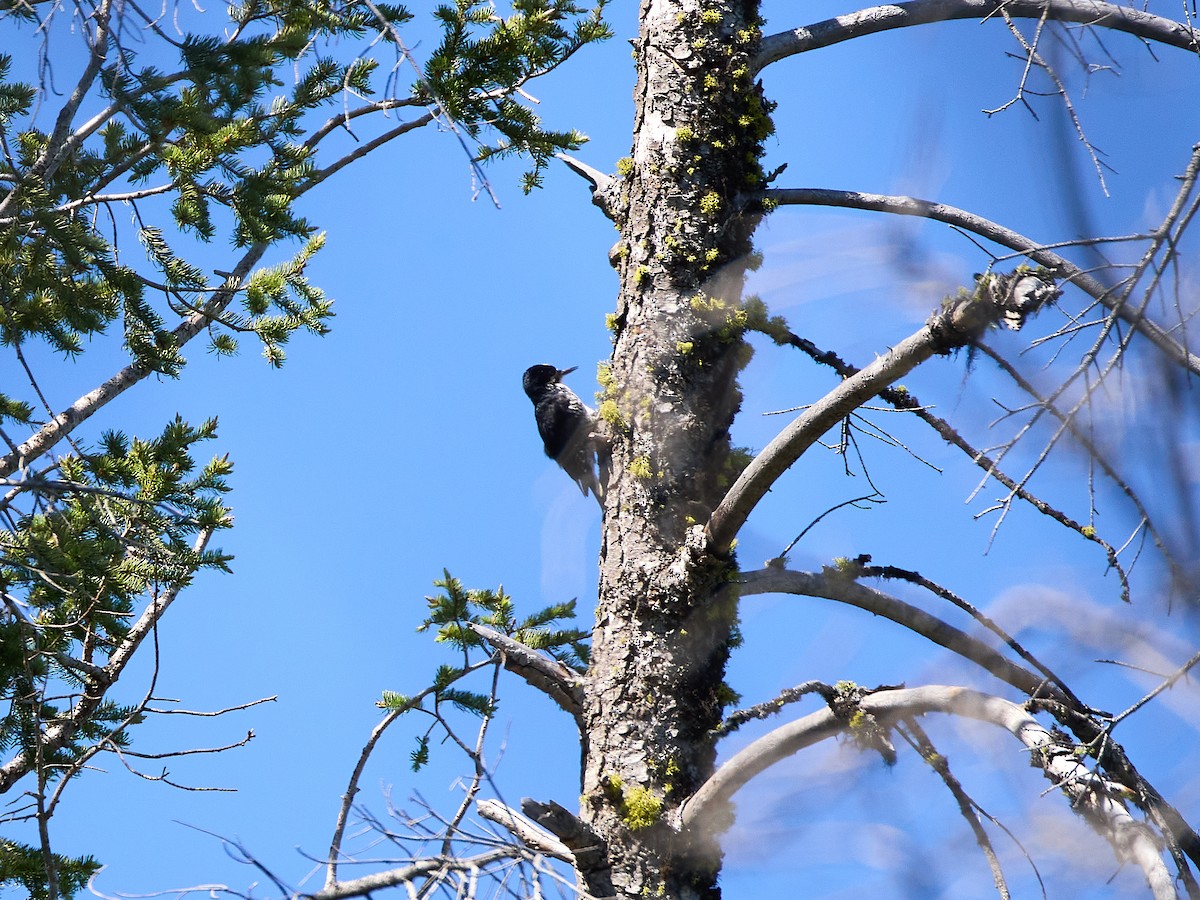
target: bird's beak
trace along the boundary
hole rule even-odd
[[[565,376],[575,371],[579,367],[575,366],[564,370],[558,370],[556,380],[560,380]]]

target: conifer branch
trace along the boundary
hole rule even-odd
[[[125,366],[95,389],[83,395],[48,422],[15,450],[0,458],[0,477],[6,477],[43,455],[104,406],[151,374],[150,368],[135,362]],[[172,332],[176,347],[182,347],[200,333],[226,309],[268,247],[264,241],[248,248],[222,287],[200,310],[189,315]]]
[[[46,725],[37,741],[38,754],[51,754],[68,745],[75,737],[83,725],[89,722],[104,701],[108,688],[117,681],[126,666],[142,643],[153,631],[184,585],[178,582],[153,597],[138,619],[110,654],[102,672],[88,677],[83,695],[68,712]],[[20,751],[0,768],[0,793],[5,792],[34,767],[36,760],[28,751]],[[206,527],[198,534],[193,547],[195,553],[202,554],[214,532],[215,527]]]

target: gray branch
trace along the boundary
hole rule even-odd
[[[554,155],[577,174],[589,182],[592,188],[592,196],[593,204],[600,208],[609,219],[614,219],[615,200],[613,188],[619,183],[613,176],[606,174],[564,153],[560,152]]]
[[[883,691],[863,696],[859,702],[862,711],[883,723],[936,712],[984,721],[1008,731],[1031,752],[1031,760],[1042,769],[1048,779],[1066,794],[1075,810],[1110,843],[1119,860],[1140,866],[1156,900],[1177,900],[1174,884],[1150,829],[1133,818],[1121,799],[1129,790],[1092,772],[1022,707],[1005,699],[962,687],[934,686]],[[711,827],[710,811],[719,816],[734,793],[762,771],[806,748],[843,732],[847,724],[830,709],[823,709],[776,729],[736,754],[718,770],[682,808],[681,825],[686,830]]]
[[[813,573],[770,567],[765,569],[741,573],[737,586],[741,596],[772,593],[787,593],[831,600],[853,606],[894,622],[974,663],[1001,681],[1032,697],[1050,698],[1069,707],[1078,706],[1059,687],[1040,675],[1008,659],[991,646],[910,603],[839,574]]]
[[[559,706],[573,717],[577,724],[581,724],[584,679],[565,665],[489,627],[476,623],[468,623],[469,628],[503,654],[504,667],[548,696]]]
[[[476,808],[480,816],[499,825],[508,831],[532,851],[569,863],[574,863],[574,855],[567,846],[548,831],[536,825],[516,811],[497,800],[484,798],[476,803]]]
[[[438,856],[426,858],[409,865],[372,874],[360,878],[336,883],[312,894],[300,895],[310,900],[337,900],[368,895],[375,891],[428,879],[438,879],[448,873],[476,871],[503,860],[521,857],[522,851],[515,846],[497,848],[470,857]]]
[[[910,26],[962,19],[982,20],[1001,16],[1052,20],[1107,28],[1128,33],[1143,39],[1195,52],[1200,48],[1200,38],[1191,26],[1133,8],[1093,0],[945,0],[913,0],[909,2],[868,8],[763,38],[753,66],[755,72],[781,59],[863,36]]]
[[[782,475],[808,448],[837,423],[891,384],[936,354],[971,343],[988,327],[1008,313],[1011,301],[1025,309],[1025,300],[996,302],[1001,298],[1007,298],[1010,291],[988,288],[946,298],[941,307],[920,329],[839,385],[807,409],[774,438],[743,472],[711,515],[706,531],[717,553],[727,549],[757,503]],[[1012,289],[1028,281],[1029,308],[1038,305],[1032,295],[1045,289],[1041,279],[1015,275],[993,277],[993,281],[1006,278],[1012,281]]]
[[[763,192],[763,198],[781,204],[829,206],[883,212],[900,215],[922,217],[959,227],[1024,255],[1029,259],[1053,271],[1056,277],[1079,288],[1137,330],[1159,348],[1173,362],[1200,376],[1200,357],[1170,336],[1161,326],[1144,317],[1139,309],[1123,302],[1123,297],[1068,260],[1027,237],[984,218],[955,207],[916,198],[827,189],[802,189],[773,189]]]
[[[521,800],[522,811],[530,818],[557,836],[572,853],[575,867],[591,890],[593,896],[608,897],[614,893],[611,882],[611,868],[608,862],[608,844],[592,828],[564,807],[554,801],[542,802],[526,797]]]

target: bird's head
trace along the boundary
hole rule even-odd
[[[531,399],[535,397],[550,385],[560,382],[564,376],[576,370],[577,366],[561,370],[549,364],[540,364],[528,368],[523,375],[523,387],[525,392]]]

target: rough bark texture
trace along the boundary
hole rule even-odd
[[[644,0],[635,52],[637,67],[635,145],[610,198],[622,236],[613,258],[621,276],[611,371],[601,377],[608,394],[601,410],[613,437],[613,477],[606,503],[598,608],[583,719],[585,744],[582,818],[607,845],[607,866],[579,873],[595,896],[716,897],[719,853],[713,836],[678,833],[676,810],[713,771],[712,730],[729,696],[722,679],[736,616],[733,601],[712,599],[733,568],[732,558],[711,553],[703,533],[706,519],[733,477],[728,430],[740,401],[735,376],[748,357],[740,295],[755,211],[744,208],[743,196],[763,188],[760,142],[770,130],[769,118],[748,70],[759,44],[757,3]]]

